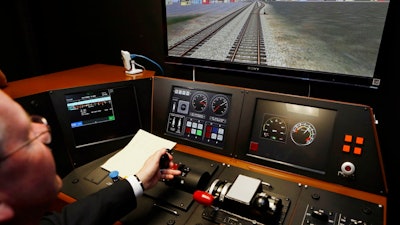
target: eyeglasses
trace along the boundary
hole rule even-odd
[[[51,133],[51,130],[46,118],[36,115],[32,115],[30,116],[32,124],[33,123],[36,123],[45,125],[47,128],[47,129],[37,134],[34,138],[30,139],[25,142],[19,147],[18,147],[9,153],[0,157],[0,164],[3,160],[4,161],[10,157],[14,154],[27,146],[33,142],[38,139],[42,136],[47,133]]]

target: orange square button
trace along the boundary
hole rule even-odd
[[[362,137],[356,137],[356,141],[355,139],[356,144],[362,145],[363,143],[364,145],[364,138]]]
[[[346,134],[344,138],[344,141],[348,143],[352,142],[352,135],[350,135]]]
[[[353,153],[357,155],[361,155],[362,152],[362,148],[358,147],[355,147]]]
[[[343,145],[342,150],[344,152],[350,152],[350,145]]]

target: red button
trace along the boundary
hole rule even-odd
[[[252,142],[254,141],[250,142],[250,144],[249,149],[253,151],[258,151],[258,143],[256,142]]]

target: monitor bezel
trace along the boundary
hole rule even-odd
[[[143,116],[140,108],[138,96],[136,96],[137,88],[133,81],[122,81],[118,82],[99,84],[55,90],[49,92],[52,103],[53,104],[60,128],[63,139],[63,143],[65,143],[65,147],[70,157],[71,163],[75,166],[79,166],[87,163],[107,154],[114,152],[121,149],[128,144],[139,129],[144,128],[144,123],[142,119]],[[131,88],[133,96],[129,100],[134,100],[133,105],[137,111],[136,117],[131,119],[133,120],[137,126],[132,128],[132,131],[128,134],[123,136],[111,138],[109,139],[77,146],[74,139],[74,134],[71,127],[65,97],[67,95],[86,91],[110,89],[115,89],[117,88]],[[128,103],[132,105],[132,102]]]

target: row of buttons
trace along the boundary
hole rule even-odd
[[[216,141],[222,142],[224,138],[224,128],[218,126],[214,126],[211,124],[207,124],[206,127],[205,132],[205,136],[204,136],[206,139],[210,139]],[[189,135],[193,135],[199,137],[203,137],[203,132],[204,124],[203,124],[199,122],[193,122],[189,120],[188,120],[186,124],[185,133]]]

